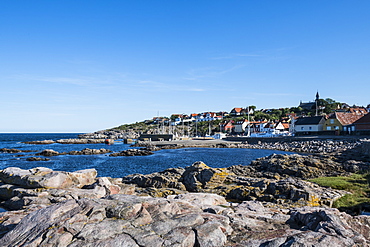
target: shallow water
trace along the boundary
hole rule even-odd
[[[73,138],[77,138],[78,134],[70,134],[0,134],[0,148],[14,148],[22,150],[34,150],[30,153],[20,153],[14,154],[0,153],[0,170],[9,167],[19,167],[23,169],[28,169],[41,166],[50,168],[54,170],[69,171],[70,172],[83,169],[94,168],[98,171],[98,176],[121,177],[135,173],[147,174],[162,171],[168,168],[189,166],[197,161],[202,161],[210,167],[219,168],[228,167],[232,165],[249,165],[252,160],[275,153],[279,154],[290,153],[288,152],[271,150],[255,149],[220,148],[216,149],[212,148],[191,148],[160,150],[149,156],[109,157],[109,154],[99,155],[65,155],[50,157],[50,161],[26,161],[26,157],[33,157],[36,153],[46,149],[52,149],[59,152],[68,152],[74,150],[82,150],[85,148],[96,149],[105,148],[115,152],[131,149],[130,145],[117,142],[113,145],[99,144],[62,144],[34,145],[21,143],[26,141],[45,140],[53,140]]]

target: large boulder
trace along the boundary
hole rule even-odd
[[[4,183],[22,186],[22,187],[27,188],[57,188],[82,187],[94,183],[98,172],[94,169],[88,169],[74,172],[54,171],[52,169],[41,167],[26,170],[15,167],[9,167],[5,169],[0,171],[0,180]]]
[[[40,167],[28,170],[24,170],[19,168],[7,168],[0,172],[1,179],[3,183],[0,183],[0,206],[8,210],[33,209],[47,206],[54,203],[64,202],[65,200],[88,198],[94,199],[116,194],[135,194],[135,185],[122,183],[121,179],[115,178],[103,177],[97,178],[97,173],[95,169],[87,169],[74,172],[57,172],[47,168]]]
[[[71,172],[67,173],[70,178],[72,179],[74,186],[80,188],[84,186],[93,184],[94,183],[97,176],[97,172],[96,169],[83,169],[85,170],[74,171],[76,172]]]
[[[159,188],[172,188],[186,191],[186,188],[183,183],[180,182],[181,177],[185,170],[186,169],[180,168],[169,168],[164,171],[145,175],[141,174],[134,174],[126,176],[121,180],[125,183],[131,184],[135,184],[141,187],[146,188],[150,187]]]
[[[186,186],[187,191],[194,192],[200,192],[204,189],[208,189],[212,190],[212,189],[217,187],[224,183],[228,176],[233,176],[234,174],[225,168],[212,168],[208,166],[202,162],[196,162],[191,166],[187,167],[181,177],[181,182]]]

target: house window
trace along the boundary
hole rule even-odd
[[[312,127],[309,127],[309,130],[312,130]]]
[[[301,127],[301,130],[304,130],[304,127]]]
[[[327,130],[331,130],[331,126],[327,126]]]
[[[334,124],[334,119],[330,119],[330,124]]]
[[[335,130],[339,130],[339,126],[335,126],[335,128],[334,126]]]

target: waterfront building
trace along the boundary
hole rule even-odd
[[[324,116],[315,116],[313,117],[302,117],[297,119],[294,124],[295,128],[294,130],[296,134],[308,134],[317,133],[324,130],[323,129],[323,128],[325,121],[326,120]]]
[[[323,130],[326,131],[336,132],[336,134],[340,134],[338,133],[344,130],[349,131],[353,130],[350,128],[345,127],[353,124],[353,123],[364,116],[366,114],[360,114],[359,111],[354,111],[352,112],[335,112],[329,115],[328,119],[325,121],[324,125]]]
[[[353,125],[352,129],[360,134],[369,134],[370,132],[370,113],[368,113],[353,123]]]

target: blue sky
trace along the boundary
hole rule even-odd
[[[351,104],[366,105],[370,103],[369,91],[370,87],[370,0],[354,1],[329,0],[325,1],[267,0],[263,1],[175,0],[96,1],[92,0],[54,1],[8,1],[2,0],[0,6],[0,132],[91,132],[151,118],[158,115],[167,116],[173,113],[195,113],[207,111],[229,111],[234,107],[244,107],[255,104],[258,109],[298,106],[299,102],[313,100],[318,89],[321,98],[330,98]]]

